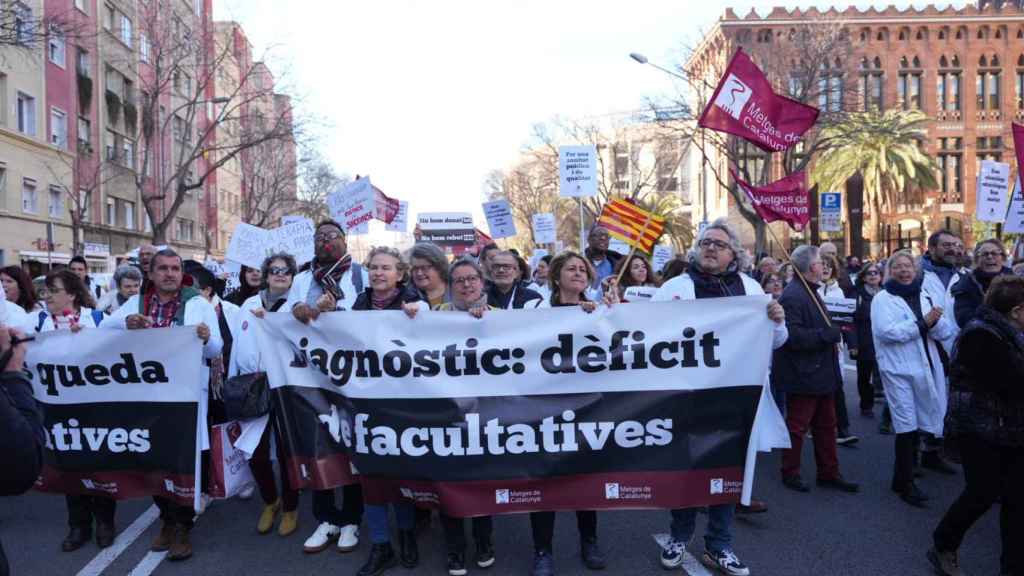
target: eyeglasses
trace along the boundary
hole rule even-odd
[[[982,251],[977,253],[977,256],[979,259],[988,257],[993,258],[1005,258],[1005,253],[998,251]]]
[[[280,276],[289,276],[292,274],[290,269],[287,267],[271,267],[267,270],[269,275]]]
[[[333,241],[344,235],[340,232],[334,231],[334,232],[320,233],[314,234],[314,241],[319,242],[329,241]]]
[[[514,269],[516,265],[508,264],[498,264],[492,263],[490,266],[491,270],[497,272],[510,271]]]
[[[410,270],[414,274],[420,273],[425,274],[429,272],[434,266],[428,265],[421,265],[419,266],[412,266]]]
[[[704,239],[699,243],[699,247],[704,249],[713,248],[717,250],[721,250],[732,249],[729,243],[718,240],[712,239]]]
[[[452,284],[468,285],[466,286],[476,284],[480,282],[480,277],[476,275],[471,275],[473,276],[452,277]]]
[[[876,270],[871,270],[866,272],[865,271],[865,276],[875,276],[880,275],[880,272]]]
[[[955,248],[959,245],[958,244],[957,242],[941,242],[939,245],[940,247],[948,249],[951,248]]]

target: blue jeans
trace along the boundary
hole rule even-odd
[[[731,549],[732,536],[731,531],[735,508],[735,504],[729,504],[713,505],[708,507],[708,523],[705,535],[705,549],[715,552],[719,552]],[[672,538],[680,542],[688,542],[692,537],[695,531],[697,508],[671,509],[671,532]]]
[[[372,544],[380,544],[389,543],[391,538],[388,511],[388,505],[367,505],[365,507],[365,514],[370,532]],[[391,505],[394,509],[399,530],[409,531],[415,529],[415,505],[410,502],[396,502]]]

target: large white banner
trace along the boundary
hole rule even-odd
[[[78,333],[61,331],[38,334],[27,350],[26,366],[31,374],[34,395],[43,410],[47,439],[44,466],[37,490],[67,493],[105,494],[118,499],[152,495],[162,496],[193,505],[198,493],[199,449],[204,439],[206,387],[201,381],[202,347],[193,327],[140,330],[86,329]]]
[[[306,327],[284,313],[267,314],[265,356],[270,382],[279,398],[295,478],[332,468],[331,460],[352,458],[361,475],[376,478],[368,501],[381,497],[376,479],[385,479],[416,499],[462,514],[531,510],[531,506],[495,508],[494,492],[466,486],[469,481],[548,493],[534,509],[569,509],[573,506],[622,507],[670,507],[749,495],[756,450],[789,444],[784,425],[766,390],[773,326],[765,315],[766,296],[622,305],[586,313],[577,307],[488,312],[481,321],[465,313],[421,311],[414,320],[397,311],[327,313]],[[608,502],[602,486],[635,480],[638,471],[648,476],[640,501]],[[722,446],[710,461],[688,451],[694,442]],[[311,419],[324,423],[319,431],[290,429]],[[512,481],[494,480],[507,473],[527,477]],[[559,452],[580,452],[572,460]],[[722,490],[708,493],[708,481]],[[345,482],[320,480],[318,486]],[[472,466],[462,457],[475,456]],[[405,480],[431,478],[428,483]],[[332,466],[347,474],[347,466]]]

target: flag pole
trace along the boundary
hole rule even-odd
[[[815,303],[817,308],[821,314],[827,326],[832,327],[832,324],[828,316],[816,294],[810,287],[808,283],[798,268],[794,265],[793,267],[794,273],[800,280],[807,292]],[[765,222],[765,226],[769,233],[775,241],[782,249],[788,261],[792,264],[792,258],[790,253],[786,246],[780,240],[776,235],[767,222]]]
[[[584,212],[583,208],[582,197],[577,196],[579,211],[579,239],[580,237],[579,252],[583,255],[585,252],[585,243],[584,220]]]
[[[631,245],[631,249],[625,261],[616,278],[616,285],[617,287],[623,275],[629,266],[629,262],[636,251],[637,245],[645,236],[652,217],[653,213],[648,213],[638,241]]]

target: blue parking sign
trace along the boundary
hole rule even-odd
[[[841,193],[837,192],[827,192],[821,194],[821,208],[826,211],[841,211]]]

